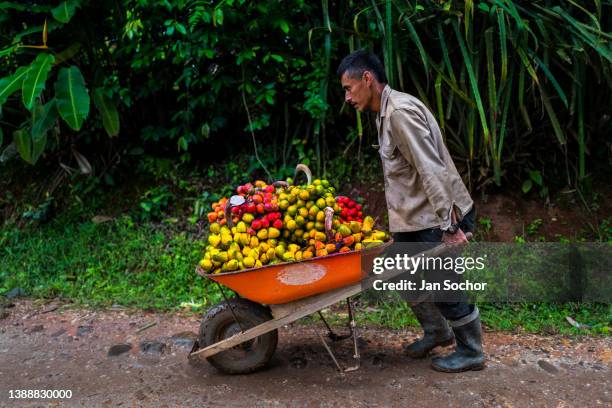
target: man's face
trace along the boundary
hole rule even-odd
[[[369,110],[373,94],[373,88],[372,75],[369,71],[365,71],[361,77],[351,78],[346,71],[341,77],[341,83],[345,93],[345,101],[356,109],[361,112]]]

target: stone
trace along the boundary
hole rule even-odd
[[[25,296],[26,294],[24,290],[20,288],[13,288],[13,289],[4,294],[4,296],[8,299],[16,298]]]
[[[180,347],[191,348],[198,339],[198,336],[194,332],[186,331],[172,335],[171,340],[173,344]]]
[[[152,341],[146,340],[140,343],[140,349],[143,353],[150,354],[162,354],[166,351],[168,347],[165,343],[157,341]]]
[[[83,326],[78,326],[76,334],[78,336],[82,336],[85,334],[91,333],[93,330],[93,326],[89,325],[81,325]]]
[[[52,334],[51,337],[54,338],[58,337],[67,332],[66,331],[66,330],[62,328]]]
[[[30,334],[40,332],[44,330],[44,326],[41,324],[37,324],[28,329],[24,330],[26,331],[26,333]]]
[[[559,371],[557,367],[556,367],[547,361],[545,360],[538,360],[537,365],[538,363],[539,367],[551,374],[555,374]]]
[[[128,343],[122,343],[111,346],[108,351],[108,356],[111,357],[117,356],[125,353],[130,351],[132,349],[132,345]]]

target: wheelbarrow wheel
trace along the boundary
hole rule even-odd
[[[272,319],[269,310],[263,306],[245,299],[234,298],[218,304],[208,311],[201,324],[199,336],[200,347],[207,347],[241,332],[241,328],[246,330]],[[225,373],[232,374],[241,374],[253,372],[265,366],[269,361],[274,353],[277,346],[278,338],[278,330],[273,330],[208,358],[207,359],[214,367]],[[240,324],[235,320],[235,314]]]

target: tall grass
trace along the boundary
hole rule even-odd
[[[340,14],[338,25],[351,25],[354,35],[380,53],[392,87],[413,93],[420,97],[435,114],[452,151],[469,172],[476,175],[476,182],[501,184],[507,163],[524,157],[524,145],[533,145],[535,151],[548,149],[548,159],[554,159],[563,171],[562,177],[571,182],[583,180],[587,175],[588,143],[597,143],[593,138],[602,131],[584,124],[602,122],[610,129],[605,107],[610,107],[612,89],[610,35],[604,16],[610,9],[610,1],[576,2],[571,0],[522,2],[509,0],[473,1],[432,1],[422,2],[387,0],[382,2],[355,2],[351,22]]]

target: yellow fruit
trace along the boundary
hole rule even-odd
[[[357,250],[361,250],[363,247],[361,243],[357,243],[354,245],[354,249]]]
[[[314,239],[317,241],[325,241],[326,239],[326,234],[322,232],[317,231],[315,234]]]
[[[316,202],[316,206],[319,208],[323,208],[327,206],[326,201],[324,198],[318,198]]]
[[[247,233],[241,233],[239,237],[238,242],[244,247],[248,246],[250,243],[250,235]]]
[[[210,236],[209,234],[208,240],[209,244],[213,246],[214,247],[218,247],[221,241],[221,237],[219,235],[215,234],[211,234]]]
[[[213,266],[212,261],[209,259],[203,259],[200,261],[200,265],[202,269],[208,272],[208,271],[212,270]]]
[[[286,224],[286,229],[290,231],[294,231],[297,227],[297,224],[295,220],[289,220]]]
[[[257,237],[256,236],[252,236],[250,239],[250,245],[248,245],[252,248],[255,248],[259,245],[259,241]]]
[[[295,260],[297,261],[301,261],[303,259],[303,255],[302,251],[297,251],[295,254]]]
[[[210,224],[210,232],[214,234],[218,234],[220,231],[220,225],[216,222]]]
[[[291,216],[295,216],[298,210],[298,207],[296,205],[292,205],[287,208],[287,214]]]
[[[388,235],[386,232],[378,230],[374,230],[371,237],[373,239],[384,241],[385,241],[388,239]]]
[[[280,246],[280,245],[275,248],[275,252],[277,257],[282,259],[283,254],[285,253],[285,249],[284,246]]]
[[[305,228],[305,229],[309,231],[314,229],[315,223],[312,221],[310,221],[306,223]]]
[[[316,216],[319,211],[319,208],[315,205],[314,205],[309,209],[308,214],[308,218],[312,220],[314,220]]]
[[[259,267],[258,268],[263,266],[261,261],[260,260],[256,260],[255,265],[255,267]]]
[[[228,249],[232,241],[232,236],[229,234],[222,234],[221,237],[221,247],[225,249]]]
[[[325,256],[328,255],[327,251],[324,249],[320,249],[316,250],[316,256],[319,257]]]
[[[299,215],[303,217],[304,218],[308,216],[309,212],[307,208],[305,207],[300,207],[298,210]]]
[[[318,211],[315,217],[316,221],[319,222],[324,222],[325,220],[325,215],[324,211]]]
[[[340,225],[337,231],[344,237],[351,235],[352,232],[349,227],[344,224]]]
[[[363,219],[362,228],[362,232],[366,233],[367,234],[371,232],[374,226],[374,220],[371,216],[367,216]]]
[[[266,255],[269,260],[272,260],[276,258],[276,253],[274,248],[271,248],[266,251]]]
[[[248,224],[250,224],[254,219],[254,215],[249,213],[244,213],[242,217],[242,221],[243,221]]]
[[[332,253],[336,251],[336,244],[330,243],[325,245],[325,249],[326,249],[328,253]]]
[[[290,204],[288,200],[286,199],[281,199],[279,203],[279,209],[283,211],[288,209],[286,208],[288,208]]]
[[[354,242],[357,243],[361,242],[362,238],[362,233],[354,233],[356,234],[352,234],[353,238],[354,238]]]
[[[267,264],[269,260],[266,254],[265,253],[261,255],[259,259],[263,265]]]
[[[244,221],[240,221],[236,226],[236,228],[237,232],[241,233],[245,233],[247,230],[247,226],[245,222]]]
[[[285,252],[282,256],[282,260],[286,262],[289,262],[294,261],[294,254],[289,252]]]
[[[288,251],[292,253],[294,253],[301,248],[299,247],[301,246],[294,244],[290,244],[288,247]]]
[[[263,242],[260,242],[259,249],[263,252],[267,252],[270,247],[267,243]]]
[[[384,242],[383,241],[370,238],[362,240],[361,244],[366,248],[373,247],[380,245]]]
[[[280,230],[276,229],[278,228],[271,227],[268,231],[268,237],[271,238],[278,238],[280,235]]]
[[[310,194],[308,190],[301,190],[299,193],[299,197],[301,200],[308,201],[310,197]]]
[[[316,222],[315,223],[315,229],[319,231],[325,231],[325,223],[323,222],[318,221]]]
[[[355,221],[350,221],[349,226],[349,227],[352,232],[353,233],[357,233],[361,232],[361,225],[359,222]]]
[[[306,222],[305,218],[301,215],[297,215],[295,218],[295,221],[298,226],[303,226]]]
[[[224,263],[228,262],[229,259],[228,254],[227,252],[220,252],[216,254],[214,254],[212,259],[217,262]]]
[[[312,252],[309,250],[305,251],[304,251],[302,256],[303,256],[304,259],[309,259],[313,257],[314,256],[313,252]]]
[[[257,238],[261,240],[267,239],[268,235],[268,230],[264,228],[265,229],[260,229],[257,233]]]

